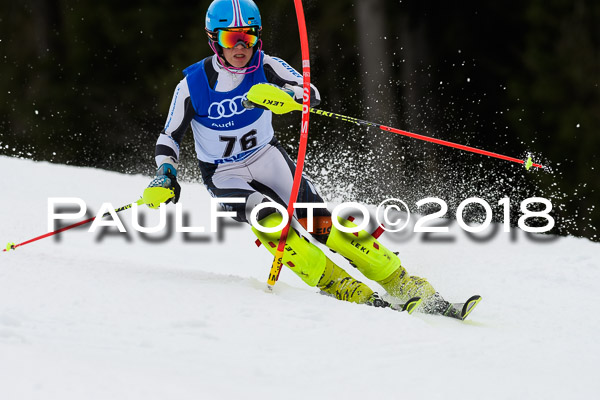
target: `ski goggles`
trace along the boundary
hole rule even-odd
[[[245,27],[243,28],[235,28],[221,29],[216,32],[217,40],[218,44],[223,48],[232,49],[240,43],[246,48],[250,48],[255,46],[259,39],[259,29],[255,27]]]

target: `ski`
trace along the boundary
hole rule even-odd
[[[409,313],[407,314],[412,314],[415,309],[421,304],[422,300],[420,297],[416,297],[409,299],[406,303],[402,304],[390,304],[389,307],[390,308],[397,311],[405,311]]]
[[[475,295],[471,297],[464,303],[452,303],[448,310],[442,315],[449,317],[458,319],[464,321],[482,299],[480,295]]]
[[[374,295],[366,305],[373,307],[380,308],[389,308],[395,311],[404,312],[405,310],[408,314],[412,314],[415,309],[421,304],[422,300],[420,297],[414,297],[410,299],[405,303],[391,303],[382,299],[374,292]],[[335,296],[322,290],[319,293],[322,295],[329,297],[336,298]]]
[[[421,304],[422,300],[420,297],[414,297],[410,299],[405,303],[391,303],[382,299],[375,293],[374,295],[367,304],[368,306],[384,308],[389,308],[396,311],[402,312],[406,311],[410,314]]]

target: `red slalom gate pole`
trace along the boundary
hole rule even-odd
[[[297,17],[301,46],[303,78],[303,93],[302,116],[300,140],[297,160],[292,189],[287,209],[288,217],[288,222],[282,231],[279,242],[269,275],[267,283],[271,289],[278,279],[283,265],[283,256],[294,210],[293,204],[296,202],[303,172],[308,136],[310,109],[310,62],[307,33],[303,8],[301,0],[294,0]]]

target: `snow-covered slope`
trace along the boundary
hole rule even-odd
[[[51,237],[0,255],[0,399],[9,399],[308,399],[504,399],[525,398],[548,399],[595,398],[600,391],[596,368],[600,363],[598,303],[600,275],[599,244],[582,239],[564,238],[539,243],[517,231],[514,237],[499,230],[488,239],[477,243],[455,228],[447,235],[452,241],[432,241],[416,235],[402,241],[383,235],[382,242],[397,251],[410,273],[427,277],[445,297],[458,302],[477,292],[484,299],[466,323],[422,314],[411,315],[345,303],[318,294],[285,269],[272,294],[264,289],[272,257],[262,248],[257,248],[248,226],[228,224],[217,234],[170,234],[151,244],[131,228],[131,209],[118,214],[130,233],[104,236],[81,229],[65,232],[59,242]],[[82,197],[94,215],[105,201],[119,207],[138,199],[149,177],[124,175],[87,168],[78,168],[0,157],[0,168],[5,171],[0,207],[0,243],[22,242],[47,231],[48,197]],[[209,196],[199,184],[184,184],[181,203],[191,218],[187,225],[209,227]],[[150,226],[157,212],[144,211]]]

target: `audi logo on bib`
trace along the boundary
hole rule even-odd
[[[220,102],[214,102],[209,106],[208,113],[208,119],[214,119],[229,118],[235,115],[239,115],[245,112],[246,108],[243,107],[242,102],[246,97],[245,93],[244,95],[235,97],[230,99],[225,99]]]

